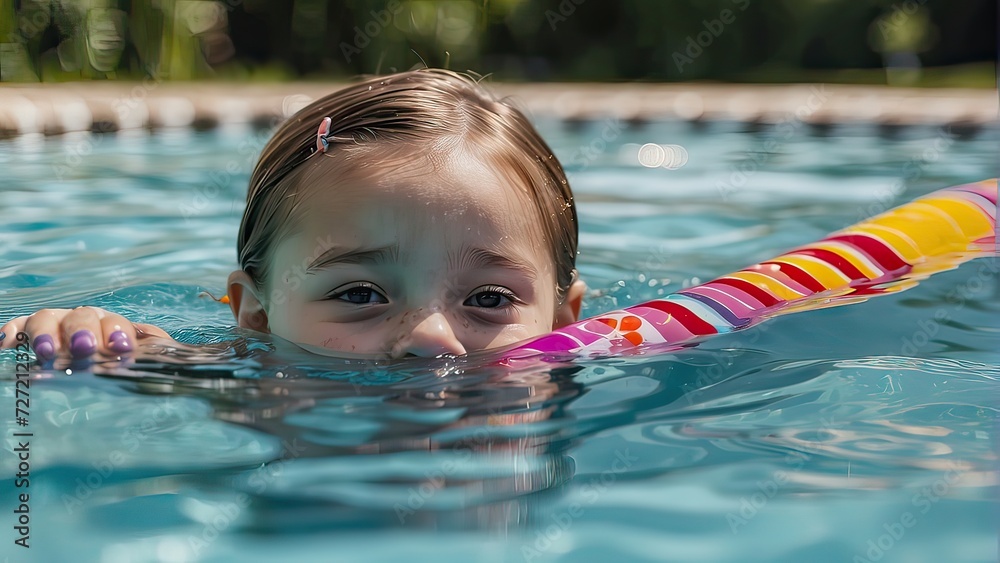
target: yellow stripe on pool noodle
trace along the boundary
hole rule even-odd
[[[775,296],[786,301],[800,298],[804,295],[786,286],[773,278],[757,272],[739,271],[723,277],[730,278],[741,279],[769,292]]]
[[[820,260],[811,260],[803,256],[789,255],[784,255],[768,261],[771,262],[786,263],[797,267],[806,272],[826,288],[834,288],[843,286],[850,282],[851,280],[834,267]]]
[[[927,210],[916,209],[909,206],[904,206],[894,211],[887,213],[872,220],[872,223],[895,228],[907,234],[917,246],[921,254],[925,257],[948,252],[967,249],[969,242],[961,232],[957,231],[952,223],[940,215]]]
[[[972,202],[964,199],[940,197],[931,197],[918,200],[914,203],[924,203],[940,209],[952,217],[962,230],[967,239],[974,240],[989,235],[993,230],[993,226],[984,213]]]
[[[941,219],[950,227],[957,236],[955,239],[956,241],[960,238],[965,238],[961,225],[957,222],[955,218],[939,207],[925,203],[921,201],[916,201],[911,204],[911,211],[919,213],[924,213]]]

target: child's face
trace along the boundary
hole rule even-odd
[[[435,356],[444,353],[459,354],[511,344],[576,320],[584,287],[577,281],[562,304],[557,303],[555,264],[535,210],[522,189],[471,156],[455,152],[396,159],[398,166],[379,164],[360,171],[357,165],[327,158],[300,183],[301,206],[293,233],[273,246],[267,293],[232,302],[241,325],[269,331],[285,339],[350,355]],[[248,295],[249,278],[241,270],[230,276],[230,294]],[[255,326],[243,316],[260,300],[264,305],[267,326]]]

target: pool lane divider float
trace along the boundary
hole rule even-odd
[[[711,335],[741,330],[778,315],[865,300],[870,296],[904,289],[919,280],[974,258],[993,255],[996,251],[997,178],[943,189],[838,231],[821,240],[794,249],[779,256],[658,299],[586,319],[525,342],[502,353],[502,365],[529,358],[563,359],[569,356],[601,356],[638,353],[656,345],[650,353],[683,347]]]

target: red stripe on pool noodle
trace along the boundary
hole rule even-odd
[[[834,240],[843,242],[852,245],[865,253],[879,264],[885,272],[891,272],[911,265],[904,261],[883,241],[871,236],[856,234],[847,234],[830,237],[825,240]]]
[[[780,272],[786,275],[794,281],[800,284],[809,290],[815,293],[824,291],[828,289],[810,274],[796,265],[769,261],[760,263],[761,266],[766,265],[777,266]],[[767,274],[766,270],[759,273]]]
[[[642,304],[641,307],[656,309],[664,312],[676,319],[692,334],[699,335],[713,334],[718,332],[715,327],[708,323],[680,304],[662,300],[658,300]]]
[[[847,276],[853,280],[867,280],[868,278],[850,262],[841,256],[833,252],[824,249],[804,248],[789,254],[801,254],[811,256],[825,261],[838,269]]]
[[[782,301],[771,294],[755,285],[744,280],[731,278],[721,278],[712,280],[712,284],[720,284],[730,286],[745,292],[756,299],[766,307],[774,305]]]

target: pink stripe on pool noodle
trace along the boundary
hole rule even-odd
[[[984,197],[996,205],[997,201],[997,190],[982,183],[962,185],[952,189],[952,191],[965,191],[975,193]],[[929,196],[937,195],[933,193]]]
[[[736,297],[729,293],[710,286],[698,286],[682,290],[682,293],[693,293],[714,300],[731,311],[735,316],[743,318],[748,318],[753,316],[754,309],[743,303]]]
[[[558,333],[550,333],[511,351],[535,351],[543,353],[562,352],[571,352],[580,348],[579,344],[568,337]]]
[[[713,281],[696,287],[706,287],[714,289],[733,296],[749,306],[756,312],[767,308],[764,304],[748,293],[738,288],[725,284],[718,284]]]

